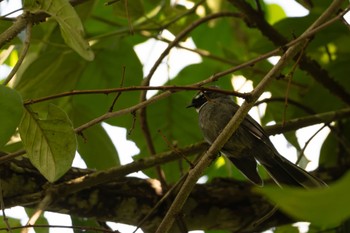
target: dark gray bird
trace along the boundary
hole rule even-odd
[[[257,161],[266,169],[275,182],[281,186],[284,185],[299,186],[307,188],[312,187],[319,187],[327,185],[324,182],[308,173],[279,154],[268,137],[263,129],[251,116],[247,115],[240,126],[223,147],[221,151],[250,181],[262,187],[263,182],[257,171]],[[187,107],[194,107],[199,114],[199,125],[203,133],[205,140],[210,144],[212,144],[239,108],[237,104],[233,102],[230,96],[221,93],[210,91],[204,91],[199,93],[192,99],[192,103]]]

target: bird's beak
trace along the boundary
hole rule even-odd
[[[185,107],[188,108],[194,107],[194,104],[192,103],[189,105]]]

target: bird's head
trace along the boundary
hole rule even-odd
[[[230,98],[229,96],[222,93],[217,92],[209,90],[205,90],[203,91],[199,91],[193,98],[191,104],[186,107],[188,108],[193,107],[195,108],[197,112],[209,101],[214,100],[220,98]]]

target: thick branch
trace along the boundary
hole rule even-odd
[[[223,229],[242,233],[256,231],[262,231],[271,227],[293,222],[293,221],[280,214],[274,215],[271,219],[254,228],[252,224],[272,208],[263,198],[252,192],[252,187],[249,183],[236,181],[228,179],[217,179],[209,184],[196,186],[185,205],[183,218],[189,230],[200,229]],[[59,195],[47,209],[55,212],[64,213],[86,218],[92,218],[103,221],[111,221],[135,225],[154,207],[161,197],[157,189],[158,181],[127,177],[123,177],[107,184],[103,184],[64,196]],[[46,181],[27,161],[15,161],[1,166],[0,173],[1,181],[3,185],[4,201],[7,208],[18,205],[30,207],[35,207],[37,203],[41,201]],[[154,232],[159,224],[166,211],[165,206],[160,206],[141,228],[146,232]],[[73,169],[67,173],[63,179],[70,179],[91,173],[89,170]]]
[[[17,36],[21,31],[25,29],[28,24],[32,24],[36,21],[44,20],[47,15],[45,14],[40,14],[34,15],[29,13],[25,13],[20,16],[17,19],[11,27],[10,27],[2,33],[0,35],[0,48],[1,48],[7,43]]]

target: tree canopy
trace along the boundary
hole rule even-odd
[[[12,71],[7,75],[1,69],[0,101],[0,202],[2,210],[15,206],[24,206],[30,218],[27,226],[21,226],[18,219],[4,218],[0,225],[2,230],[14,231],[34,225],[36,232],[48,232],[50,227],[41,212],[48,211],[70,214],[74,231],[116,232],[107,227],[106,222],[124,223],[137,226],[145,232],[186,232],[192,230],[201,230],[212,233],[223,232],[299,232],[293,223],[302,221],[311,223],[307,232],[348,232],[350,213],[349,189],[350,147],[350,84],[348,80],[350,51],[350,26],[343,17],[349,9],[348,1],[300,1],[309,13],[301,17],[288,17],[281,6],[257,0],[142,1],[138,0],[99,1],[95,0],[23,0],[23,11],[17,18],[7,14],[0,18],[0,60],[3,68],[6,64]],[[282,189],[273,183],[262,167],[258,170],[265,180],[265,187],[256,187],[250,183],[225,159],[217,156],[220,149],[254,105],[266,105],[266,109],[260,120],[268,135],[282,134],[297,152],[299,165],[305,167],[308,161],[304,154],[305,149],[319,132],[313,134],[305,145],[299,143],[296,130],[320,123],[320,129],[327,128],[331,131],[321,146],[318,168],[312,173],[329,184],[328,188],[304,190],[288,187]],[[196,92],[211,89],[213,85],[221,87],[220,91],[244,101],[237,113],[212,146],[206,144],[200,131],[196,111],[185,109]],[[102,123],[127,129],[127,137],[141,150],[131,163],[122,165],[116,148]],[[157,70],[161,64],[167,64],[174,49],[183,49],[200,57],[200,61],[190,61],[172,78],[168,71],[161,74],[167,81],[161,85],[153,85]],[[147,71],[139,58],[134,47],[150,40],[162,42],[166,45]],[[237,85],[233,86],[234,80],[242,77],[253,84],[253,91],[243,93]],[[87,169],[71,167],[77,152],[85,162]],[[148,179],[127,176],[138,171],[144,172]],[[267,58],[278,56],[278,62],[274,63]],[[270,98],[258,99],[264,93],[269,93]],[[196,183],[201,176],[207,178],[203,183]],[[195,47],[189,47],[187,41],[192,41]],[[153,96],[148,94],[150,90],[157,91]]]

